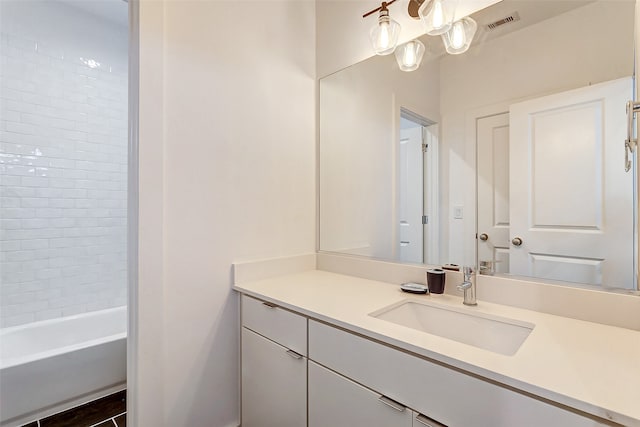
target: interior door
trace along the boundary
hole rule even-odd
[[[625,103],[632,93],[632,78],[625,78],[514,104],[510,109],[510,209],[511,239],[519,238],[522,243],[518,246],[512,243],[510,253],[510,270],[512,274],[614,287],[632,287],[633,235],[632,231],[633,211],[633,175],[625,173],[623,168],[625,129]]]
[[[509,194],[509,113],[504,113],[496,115],[477,119],[477,160],[478,186],[477,190],[478,198],[478,262],[489,261],[494,263],[494,272],[509,273],[509,241],[510,219]]]
[[[413,127],[402,129],[400,133],[400,166],[399,170],[400,182],[400,205],[398,210],[399,232],[399,251],[400,259],[405,262],[423,263],[423,232],[422,228],[423,202],[423,158],[422,147],[423,141],[422,126],[417,124]]]

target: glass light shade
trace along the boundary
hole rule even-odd
[[[472,18],[466,17],[454,23],[448,32],[442,35],[442,39],[448,54],[460,54],[466,52],[469,48],[477,29],[477,24]]]
[[[395,55],[400,69],[407,72],[414,71],[420,66],[425,50],[425,46],[420,40],[413,40],[398,47],[395,51]]]
[[[428,35],[440,35],[446,33],[451,28],[455,14],[458,0],[425,0],[419,8],[418,13]]]
[[[371,29],[370,35],[370,39],[374,50],[377,55],[387,55],[394,52],[400,32],[400,24],[389,18],[388,11],[384,10],[380,12],[378,23]]]

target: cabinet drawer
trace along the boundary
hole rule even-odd
[[[307,359],[245,328],[242,328],[242,427],[300,427],[306,425],[307,417]]]
[[[450,427],[541,427],[589,427],[611,425],[560,408],[457,371],[312,320],[309,323],[309,358],[381,393]]]
[[[296,314],[260,300],[242,294],[242,325],[247,328],[256,332],[300,354],[307,355],[307,319],[303,316]]]
[[[310,361],[308,367],[309,427],[384,427],[390,426],[399,427],[411,427],[413,411],[386,398],[354,382]]]

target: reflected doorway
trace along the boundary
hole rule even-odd
[[[404,262],[438,264],[438,242],[439,238],[437,213],[438,199],[437,195],[438,181],[438,124],[407,109],[401,108],[398,160],[398,201],[396,213],[398,226],[397,237],[397,258]]]

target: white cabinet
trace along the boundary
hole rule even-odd
[[[306,318],[283,310],[281,308],[264,306],[251,298],[243,297],[243,312],[241,368],[242,422],[242,427],[304,427],[307,422],[307,358],[302,354],[306,352]],[[295,347],[301,338],[304,345],[295,349],[280,344],[274,339],[281,339],[290,343]],[[251,330],[248,326],[258,329],[261,333]],[[280,322],[284,318],[290,321]]]
[[[432,362],[316,321],[309,320],[309,358],[322,365],[395,400],[449,427],[589,427],[609,425],[603,420],[596,420],[572,412],[439,364]],[[419,422],[413,426],[420,426]]]
[[[308,373],[309,385],[308,391],[309,405],[309,427],[412,427],[413,412],[408,408],[390,399],[364,387],[311,361],[310,360]]]
[[[298,353],[306,356],[307,352],[307,321],[306,317],[300,315],[284,309],[274,304],[244,295],[242,297],[242,322],[243,326],[280,344]]]
[[[242,427],[249,427],[527,427],[590,427],[615,425],[606,421],[575,412],[444,365],[305,317],[267,302],[242,295]]]

